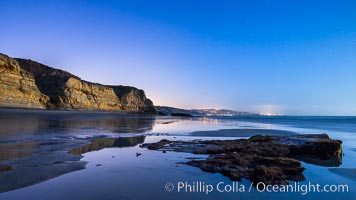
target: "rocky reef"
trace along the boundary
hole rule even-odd
[[[304,161],[319,165],[327,162],[327,166],[338,166],[341,164],[342,152],[342,141],[330,139],[328,135],[324,134],[316,134],[314,135],[274,136],[253,136],[248,139],[224,140],[204,140],[182,141],[174,141],[164,140],[154,143],[143,144],[141,147],[154,150],[184,152],[209,155],[208,159],[193,159],[185,164],[197,167],[207,172],[220,173],[235,181],[240,181],[242,177],[248,179],[256,184],[260,182],[268,184],[276,184],[287,185],[289,180],[296,181],[301,181],[305,179],[303,174],[304,168],[300,161]]]
[[[113,111],[129,111],[149,113],[156,113],[156,109],[153,105],[152,101],[147,98],[143,90],[127,86],[113,86],[94,83],[82,80],[78,77],[65,71],[53,68],[31,60],[16,58],[12,58],[0,53],[0,107],[17,108],[49,109],[54,110],[78,110]]]

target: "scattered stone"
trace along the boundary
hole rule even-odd
[[[63,161],[57,161],[53,162],[53,164],[62,164],[66,162]]]
[[[164,146],[169,144],[173,142],[170,141],[165,139],[162,140],[158,142],[154,143],[147,144],[149,143],[143,144],[141,146],[142,148],[146,148],[150,150],[157,150],[163,148]]]
[[[12,167],[10,166],[0,165],[0,173],[3,172],[7,171],[12,169]]]

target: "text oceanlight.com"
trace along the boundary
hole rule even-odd
[[[295,182],[291,184],[287,185],[272,185],[266,184],[262,182],[256,183],[252,183],[249,185],[245,185],[241,183],[237,182],[219,182],[215,184],[206,183],[202,181],[195,182],[178,182],[174,184],[170,182],[166,183],[165,188],[166,191],[170,192],[174,191],[178,192],[193,193],[203,193],[208,194],[213,192],[228,193],[236,193],[251,192],[255,191],[259,192],[280,193],[300,193],[301,195],[305,195],[309,193],[320,193],[324,192],[326,193],[349,192],[349,186],[346,184],[328,184],[320,185],[322,184],[307,182],[309,183],[303,183]]]

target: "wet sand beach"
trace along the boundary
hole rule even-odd
[[[0,174],[0,199],[21,199],[25,198],[38,199],[61,199],[65,198],[96,199],[110,199],[114,198],[127,199],[150,198],[186,199],[203,198],[209,199],[224,198],[228,199],[245,198],[296,198],[303,197],[300,193],[276,194],[259,192],[254,189],[249,193],[220,193],[215,191],[208,195],[204,193],[178,192],[167,192],[164,187],[168,182],[175,184],[180,181],[185,181],[189,183],[200,181],[214,185],[222,181],[226,183],[233,183],[230,179],[218,173],[205,172],[196,167],[183,164],[193,159],[206,159],[208,155],[200,155],[182,152],[166,152],[149,150],[140,146],[145,143],[157,142],[163,139],[175,141],[214,140],[230,140],[258,135],[291,136],[301,133],[325,133],[324,129],[308,129],[275,124],[200,118],[168,117],[93,113],[86,115],[67,113],[58,114],[54,112],[50,114],[32,111],[24,114],[18,111],[14,113],[1,114],[0,123],[6,125],[6,129],[1,129],[0,140],[0,162],[3,170]],[[329,167],[303,162],[305,180],[300,183],[313,182],[323,184],[348,184],[351,188],[355,187],[354,168],[356,154],[353,147],[346,142],[343,146],[344,157],[339,167]],[[355,194],[353,190],[347,193],[309,193],[307,198],[336,198],[351,199]],[[327,133],[334,139],[349,141],[356,140],[353,134],[328,131]],[[251,181],[243,179],[238,183],[249,186]]]

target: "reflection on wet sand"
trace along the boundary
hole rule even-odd
[[[144,142],[145,140],[145,136],[136,136],[134,137],[110,138],[101,138],[93,140],[91,143],[80,147],[76,147],[80,143],[65,141],[67,142],[47,142],[35,143],[31,142],[15,144],[4,144],[0,145],[0,156],[2,160],[0,167],[0,192],[3,192],[20,188],[36,184],[43,181],[50,179],[72,172],[84,169],[87,163],[79,160],[82,158],[81,154],[92,151],[96,151],[105,148],[116,147],[120,148],[125,147],[131,147]],[[39,148],[39,152],[33,152],[35,148]],[[63,151],[67,149],[69,151]]]
[[[136,146],[138,144],[144,143],[145,139],[145,136],[136,136],[138,137],[133,137],[113,138],[101,138],[93,140],[91,143],[80,147],[74,148],[68,152],[74,155],[80,155],[88,152],[100,150],[104,148],[117,147],[117,148],[128,147]]]
[[[48,121],[48,128],[55,129],[65,130],[76,129],[98,129],[114,133],[140,133],[148,131],[152,129],[154,121],[154,119],[137,118],[105,118],[85,119],[81,119],[75,120],[71,119],[58,121]]]
[[[5,137],[14,134],[49,133],[47,132],[55,133],[59,133],[63,134],[77,132],[78,129],[90,129],[107,132],[116,133],[139,133],[146,132],[152,129],[156,119],[155,117],[134,115],[126,114],[126,115],[115,113],[91,113],[63,112],[55,112],[33,111],[29,113],[20,113],[8,111],[5,112],[0,109],[0,125],[1,123],[0,137]]]
[[[116,139],[103,138],[90,141],[91,139],[101,137],[101,134],[108,133],[140,133],[148,131],[153,128],[156,118],[151,116],[147,116],[130,114],[110,113],[88,112],[74,112],[23,110],[6,110],[0,109],[0,192],[7,191],[24,187],[38,183],[58,176],[85,168],[86,162],[80,161],[82,152],[83,153],[108,147],[129,147],[144,142],[145,137],[122,138]]]
[[[21,117],[20,119],[16,117],[4,116],[0,115],[0,123],[1,127],[0,132],[0,137],[17,133],[24,132],[24,131],[29,132],[36,132],[40,127],[40,122],[38,118],[23,118]],[[19,124],[19,119],[22,122],[20,123]]]
[[[36,142],[24,142],[20,143],[14,143],[4,144],[0,144],[0,162],[13,159],[19,158],[32,155],[35,148],[36,148],[37,144]]]

